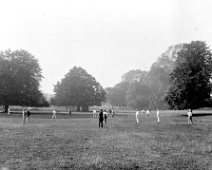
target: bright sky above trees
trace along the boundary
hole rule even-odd
[[[18,1],[6,0],[0,2],[1,9],[0,14],[1,25],[0,30],[0,50],[5,50],[9,48],[13,50],[20,49],[25,49],[35,56],[38,60],[43,71],[42,90],[52,94],[53,86],[57,81],[62,79],[67,72],[74,66],[80,66],[97,79],[103,87],[113,86],[121,81],[121,75],[132,69],[148,70],[153,62],[171,45],[182,43],[188,43],[194,40],[202,40],[207,42],[211,47],[212,43],[212,24],[211,20],[212,12],[212,1],[208,0],[150,0],[146,1],[138,0],[133,1],[127,0],[109,0],[105,1],[97,0],[44,0],[46,1],[38,0],[33,1],[27,0],[20,0]]]

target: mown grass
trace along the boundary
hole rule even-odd
[[[109,118],[107,124],[102,129],[98,128],[98,120],[90,115],[85,118],[81,114],[81,117],[72,117],[68,115],[57,115],[58,119],[52,120],[50,115],[43,116],[39,115],[32,115],[29,124],[21,125],[21,115],[4,115],[0,116],[0,168],[25,170],[32,169],[111,169],[164,169],[171,170],[185,169],[189,170],[198,169],[212,169],[212,123],[212,116],[194,117],[194,125],[191,126],[187,125],[187,118],[176,114],[170,114],[173,116],[167,116],[168,111],[162,114],[160,124],[156,123],[156,118],[154,114],[148,117],[141,116],[141,120],[140,124],[136,124],[134,116],[118,116],[114,118]]]

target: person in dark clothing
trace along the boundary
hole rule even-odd
[[[27,112],[25,112],[26,116],[26,120],[28,124],[29,121],[29,118],[31,114],[30,110],[27,110]]]
[[[104,121],[103,116],[103,110],[101,109],[99,113],[99,117],[98,115],[99,121],[99,127],[103,127],[103,119]]]
[[[26,108],[23,108],[22,114],[23,120],[22,119],[22,124],[25,124],[26,121],[28,123],[29,122],[29,118],[31,114],[30,110],[28,108],[26,111]]]

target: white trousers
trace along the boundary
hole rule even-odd
[[[136,122],[139,123],[139,118],[140,117],[136,116]]]
[[[157,118],[158,124],[160,121],[160,119],[158,115],[157,114]]]

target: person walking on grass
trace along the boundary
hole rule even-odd
[[[188,116],[188,125],[191,124],[193,124],[192,117],[192,111],[193,110],[189,109],[187,114]]]
[[[95,109],[93,109],[93,117],[96,117],[96,113],[97,113]]]
[[[23,108],[22,113],[22,124],[25,124],[26,114],[25,108]]]
[[[99,127],[103,128],[103,119],[104,121],[103,114],[103,110],[101,109],[98,116],[99,120]]]
[[[25,113],[26,117],[26,122],[28,123],[29,122],[29,118],[31,114],[30,109],[27,109],[27,112]]]
[[[105,123],[107,123],[107,119],[108,115],[107,117],[107,111],[105,109],[103,113]]]
[[[115,112],[113,108],[112,111],[112,117],[115,117]]]
[[[146,116],[149,117],[150,111],[148,110],[146,110]]]
[[[160,121],[159,114],[159,110],[158,107],[156,111],[157,120],[158,124]]]
[[[29,118],[31,114],[30,109],[27,109],[23,108],[22,115],[23,120],[22,118],[22,124],[25,124],[26,121],[28,123],[29,122]]]
[[[112,117],[112,112],[110,108],[109,111],[109,116]]]
[[[8,115],[10,115],[10,107],[8,107]]]
[[[56,119],[56,110],[54,108],[52,112],[53,114],[52,115],[52,119]]]
[[[139,112],[137,108],[136,110],[136,122],[138,125],[139,121]]]

